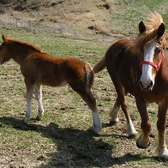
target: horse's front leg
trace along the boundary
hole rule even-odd
[[[44,114],[44,110],[42,102],[42,85],[38,84],[35,84],[35,96],[37,100],[38,104],[38,114],[36,118],[37,120],[41,120],[41,119]]]
[[[24,119],[24,122],[27,123],[30,118],[32,112],[31,107],[32,96],[34,88],[34,83],[30,80],[26,78],[25,77],[26,91],[26,96],[27,104],[26,115]]]
[[[136,101],[137,107],[141,117],[141,128],[143,132],[142,133],[138,139],[137,142],[137,146],[140,148],[146,148],[150,145],[149,138],[149,134],[151,130],[151,123],[150,123],[147,111],[147,104],[144,100],[140,98],[136,98]]]
[[[166,144],[166,139],[165,141],[166,135],[166,115],[168,106],[168,102],[164,101],[165,102],[161,102],[159,103],[158,118],[157,124],[158,134],[158,146],[157,148],[158,152],[158,156],[159,158],[168,160],[168,150]]]

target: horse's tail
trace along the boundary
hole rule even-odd
[[[93,84],[94,80],[94,73],[92,68],[89,63],[85,63],[86,78],[86,90],[90,91],[91,88]]]
[[[103,70],[104,69],[106,65],[105,64],[105,55],[94,67],[93,69],[94,73],[97,73]]]

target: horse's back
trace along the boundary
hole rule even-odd
[[[24,61],[21,65],[21,70],[23,75],[30,78],[36,82],[41,84],[43,85],[56,86],[60,86],[67,83],[70,84],[77,82],[80,83],[84,82],[86,79],[87,74],[86,73],[86,63],[76,58],[72,57],[59,57],[51,56],[45,53],[38,53],[33,55]]]

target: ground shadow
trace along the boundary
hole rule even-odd
[[[59,125],[52,123],[46,126],[43,126],[36,123],[34,124],[30,124],[26,125],[20,120],[14,118],[6,117],[0,117],[0,121],[1,125],[9,125],[16,129],[22,130],[25,131],[29,131],[29,130],[38,132],[44,137],[51,138],[55,144],[58,150],[57,154],[52,152],[49,154],[50,160],[48,163],[41,165],[40,168],[57,167],[87,167],[85,168],[94,167],[107,167],[115,165],[121,165],[127,163],[125,162],[133,161],[137,161],[148,158],[146,158],[139,155],[135,155],[127,154],[121,157],[116,158],[112,158],[112,146],[102,140],[99,139],[98,141],[93,137],[98,136],[93,133],[94,132],[89,131],[85,131],[77,129],[71,128],[59,128]],[[42,158],[37,158],[42,160],[43,156],[40,157]]]

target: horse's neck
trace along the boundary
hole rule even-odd
[[[165,78],[168,78],[168,57],[166,55],[163,59],[161,67],[162,74],[167,77]]]
[[[15,61],[19,64],[21,64],[21,62],[33,52],[33,48],[32,50],[31,47],[23,46],[25,45],[20,45],[20,47],[17,43],[17,45],[12,45],[12,57],[14,61]]]

